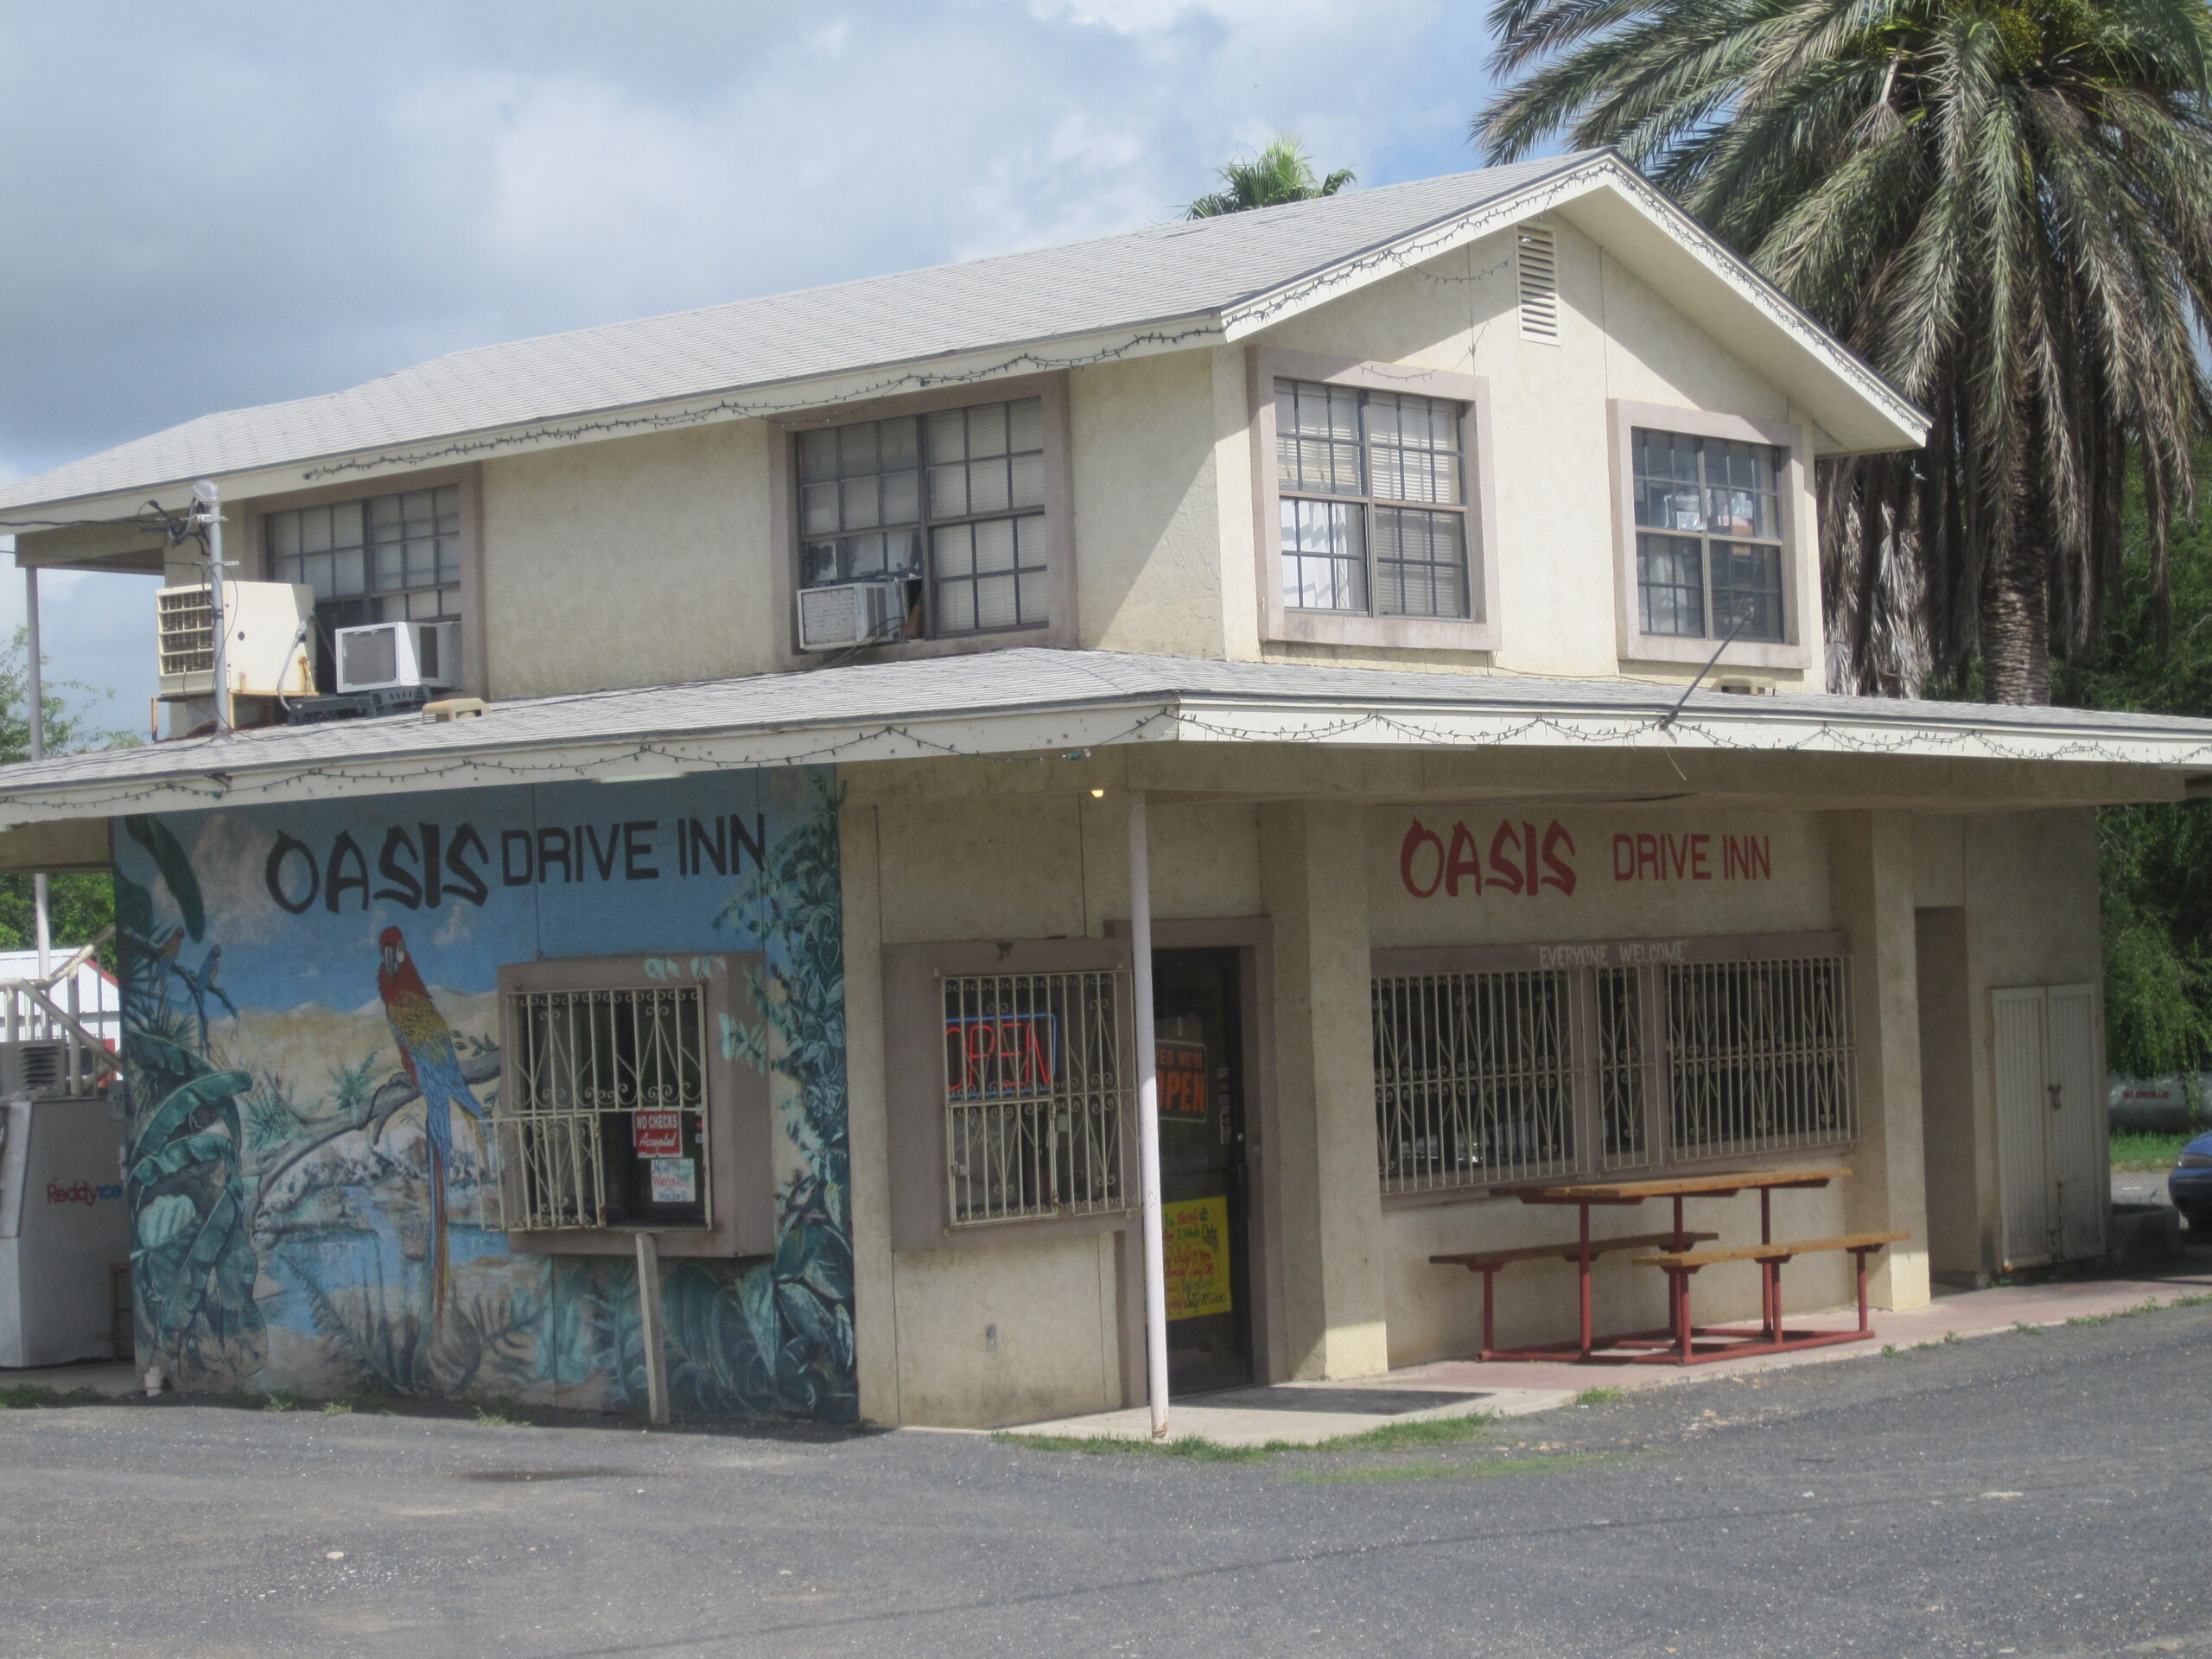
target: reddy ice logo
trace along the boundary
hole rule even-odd
[[[120,1184],[95,1185],[83,1180],[68,1185],[50,1181],[46,1185],[47,1201],[51,1205],[82,1204],[90,1207],[101,1201],[119,1200],[124,1194]]]

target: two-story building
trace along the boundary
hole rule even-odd
[[[1514,1180],[1812,1160],[1847,1164],[1848,1180],[1776,1200],[1793,1230],[1901,1231],[1874,1281],[1878,1302],[1915,1306],[1931,1281],[2099,1252],[2105,1231],[2095,806],[2186,796],[2212,769],[2212,726],[2144,717],[1828,696],[1812,480],[1821,458],[1916,447],[1925,417],[1609,153],[1577,155],[459,353],[334,395],[206,417],[0,491],[23,565],[207,578],[200,550],[143,527],[213,480],[238,582],[290,585],[327,687],[344,628],[436,620],[447,678],[486,712],[289,724],[289,701],[240,697],[241,728],[0,772],[0,855],[11,868],[113,867],[124,963],[138,1345],[183,1386],[407,1390],[623,1405],[644,1386],[634,1234],[658,1239],[666,1351],[679,1409],[1002,1424],[1123,1404],[1143,1391],[1129,926],[1151,915],[1173,1385],[1368,1374],[1477,1346],[1476,1282],[1430,1255],[1550,1237],[1558,1217],[1487,1196]],[[1541,1341],[1573,1328],[1563,1262],[1499,1278],[1500,1336]],[[1621,1261],[1598,1270],[1601,1319],[1658,1324],[1661,1276]],[[1748,1265],[1700,1278],[1701,1315],[1751,1314],[1759,1290]],[[1841,1255],[1792,1268],[1793,1307],[1847,1298]],[[1751,1198],[1700,1217],[1729,1239],[1758,1235]],[[1130,815],[1141,803],[1149,876],[1133,885]]]

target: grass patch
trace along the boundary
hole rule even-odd
[[[93,1389],[81,1388],[65,1392],[58,1391],[48,1386],[28,1383],[0,1387],[0,1409],[25,1409],[105,1403],[110,1398]]]
[[[1483,1413],[1454,1417],[1395,1423],[1310,1445],[1281,1440],[1247,1446],[1230,1446],[1202,1437],[1182,1437],[1164,1441],[1116,1437],[1093,1437],[999,1432],[991,1437],[998,1443],[1028,1450],[1096,1455],[1150,1455],[1210,1463],[1245,1463],[1260,1461],[1284,1452],[1343,1452],[1402,1451],[1460,1444],[1480,1439],[1486,1433],[1492,1420]]]
[[[1578,1407],[1592,1407],[1615,1403],[1626,1399],[1626,1390],[1619,1388],[1601,1386],[1586,1389],[1575,1395],[1569,1404]]]
[[[1619,1461],[1616,1453],[1558,1453],[1535,1457],[1491,1458],[1450,1463],[1402,1463],[1341,1470],[1292,1471],[1285,1478],[1300,1484],[1369,1484],[1444,1478],[1484,1478],[1532,1476],[1583,1467],[1605,1465]]]
[[[995,1442],[1027,1450],[1095,1455],[1130,1455],[1176,1458],[1199,1462],[1240,1463],[1261,1460],[1279,1452],[1299,1449],[1284,1441],[1255,1446],[1228,1446],[1200,1437],[1188,1437],[1161,1441],[1120,1438],[1023,1433],[1001,1432],[992,1435]]]
[[[350,1401],[331,1400],[324,1403],[321,1409],[321,1414],[329,1416],[351,1414],[354,1408]]]
[[[474,1419],[480,1425],[498,1427],[519,1427],[531,1426],[526,1420],[504,1410],[480,1406],[475,1408]]]
[[[2034,1336],[2045,1334],[2048,1327],[2023,1321],[2016,1321],[2013,1329],[2016,1333]]]
[[[300,1396],[289,1389],[269,1392],[264,1398],[261,1408],[265,1412],[283,1413],[296,1410],[302,1403]]]
[[[1474,1413],[1453,1417],[1394,1423],[1296,1449],[1321,1452],[1393,1451],[1461,1444],[1484,1438],[1494,1421],[1488,1414]]]
[[[2183,1147],[2203,1130],[2183,1133],[2158,1133],[2113,1130],[2109,1138],[2111,1167],[2114,1172],[2136,1173],[2165,1172],[2172,1168]]]

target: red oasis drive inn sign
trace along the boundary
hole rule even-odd
[[[1501,817],[1485,835],[1459,819],[1445,828],[1431,827],[1415,817],[1404,833],[1399,849],[1399,875],[1407,893],[1418,899],[1470,896],[1535,896],[1548,891],[1572,897],[1589,881],[1643,882],[1770,881],[1772,878],[1771,836],[1764,833],[1733,834],[1700,830],[1615,832],[1587,858],[1566,826],[1554,817],[1540,826],[1533,820]]]

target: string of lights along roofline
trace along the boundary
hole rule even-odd
[[[1370,711],[1294,728],[1240,727],[1175,709],[1154,712],[1062,759],[1086,759],[1093,749],[1136,741],[1161,726],[1173,727],[1169,735],[1247,744],[1345,747],[1363,731],[1389,734],[1392,746],[1467,750],[1522,745],[1532,737],[1555,739],[1560,745],[1673,754],[1679,748],[1674,735],[1695,735],[1711,752],[1925,756],[1931,746],[1946,757],[2041,762],[2059,760],[2175,766],[2212,765],[2212,742],[2150,761],[2089,737],[2025,746],[2006,744],[1980,730],[1875,736],[1825,721],[1787,744],[1745,741],[1695,719],[1682,719],[1663,734],[1655,716],[1595,726],[1545,714],[1530,715],[1480,737],[1422,726],[1397,715]],[[98,794],[83,804],[103,810],[154,802],[206,805],[270,797],[318,780],[360,787],[485,786],[490,782],[629,781],[607,769],[636,765],[684,772],[831,765],[861,749],[879,750],[887,741],[908,744],[918,754],[994,760],[1008,759],[996,751],[946,742],[893,721],[809,748],[735,760],[673,741],[641,742],[583,760],[542,760],[487,753],[388,765],[370,761],[320,763],[243,778],[213,770],[200,774],[207,782],[175,778]],[[915,758],[873,753],[870,760]]]

